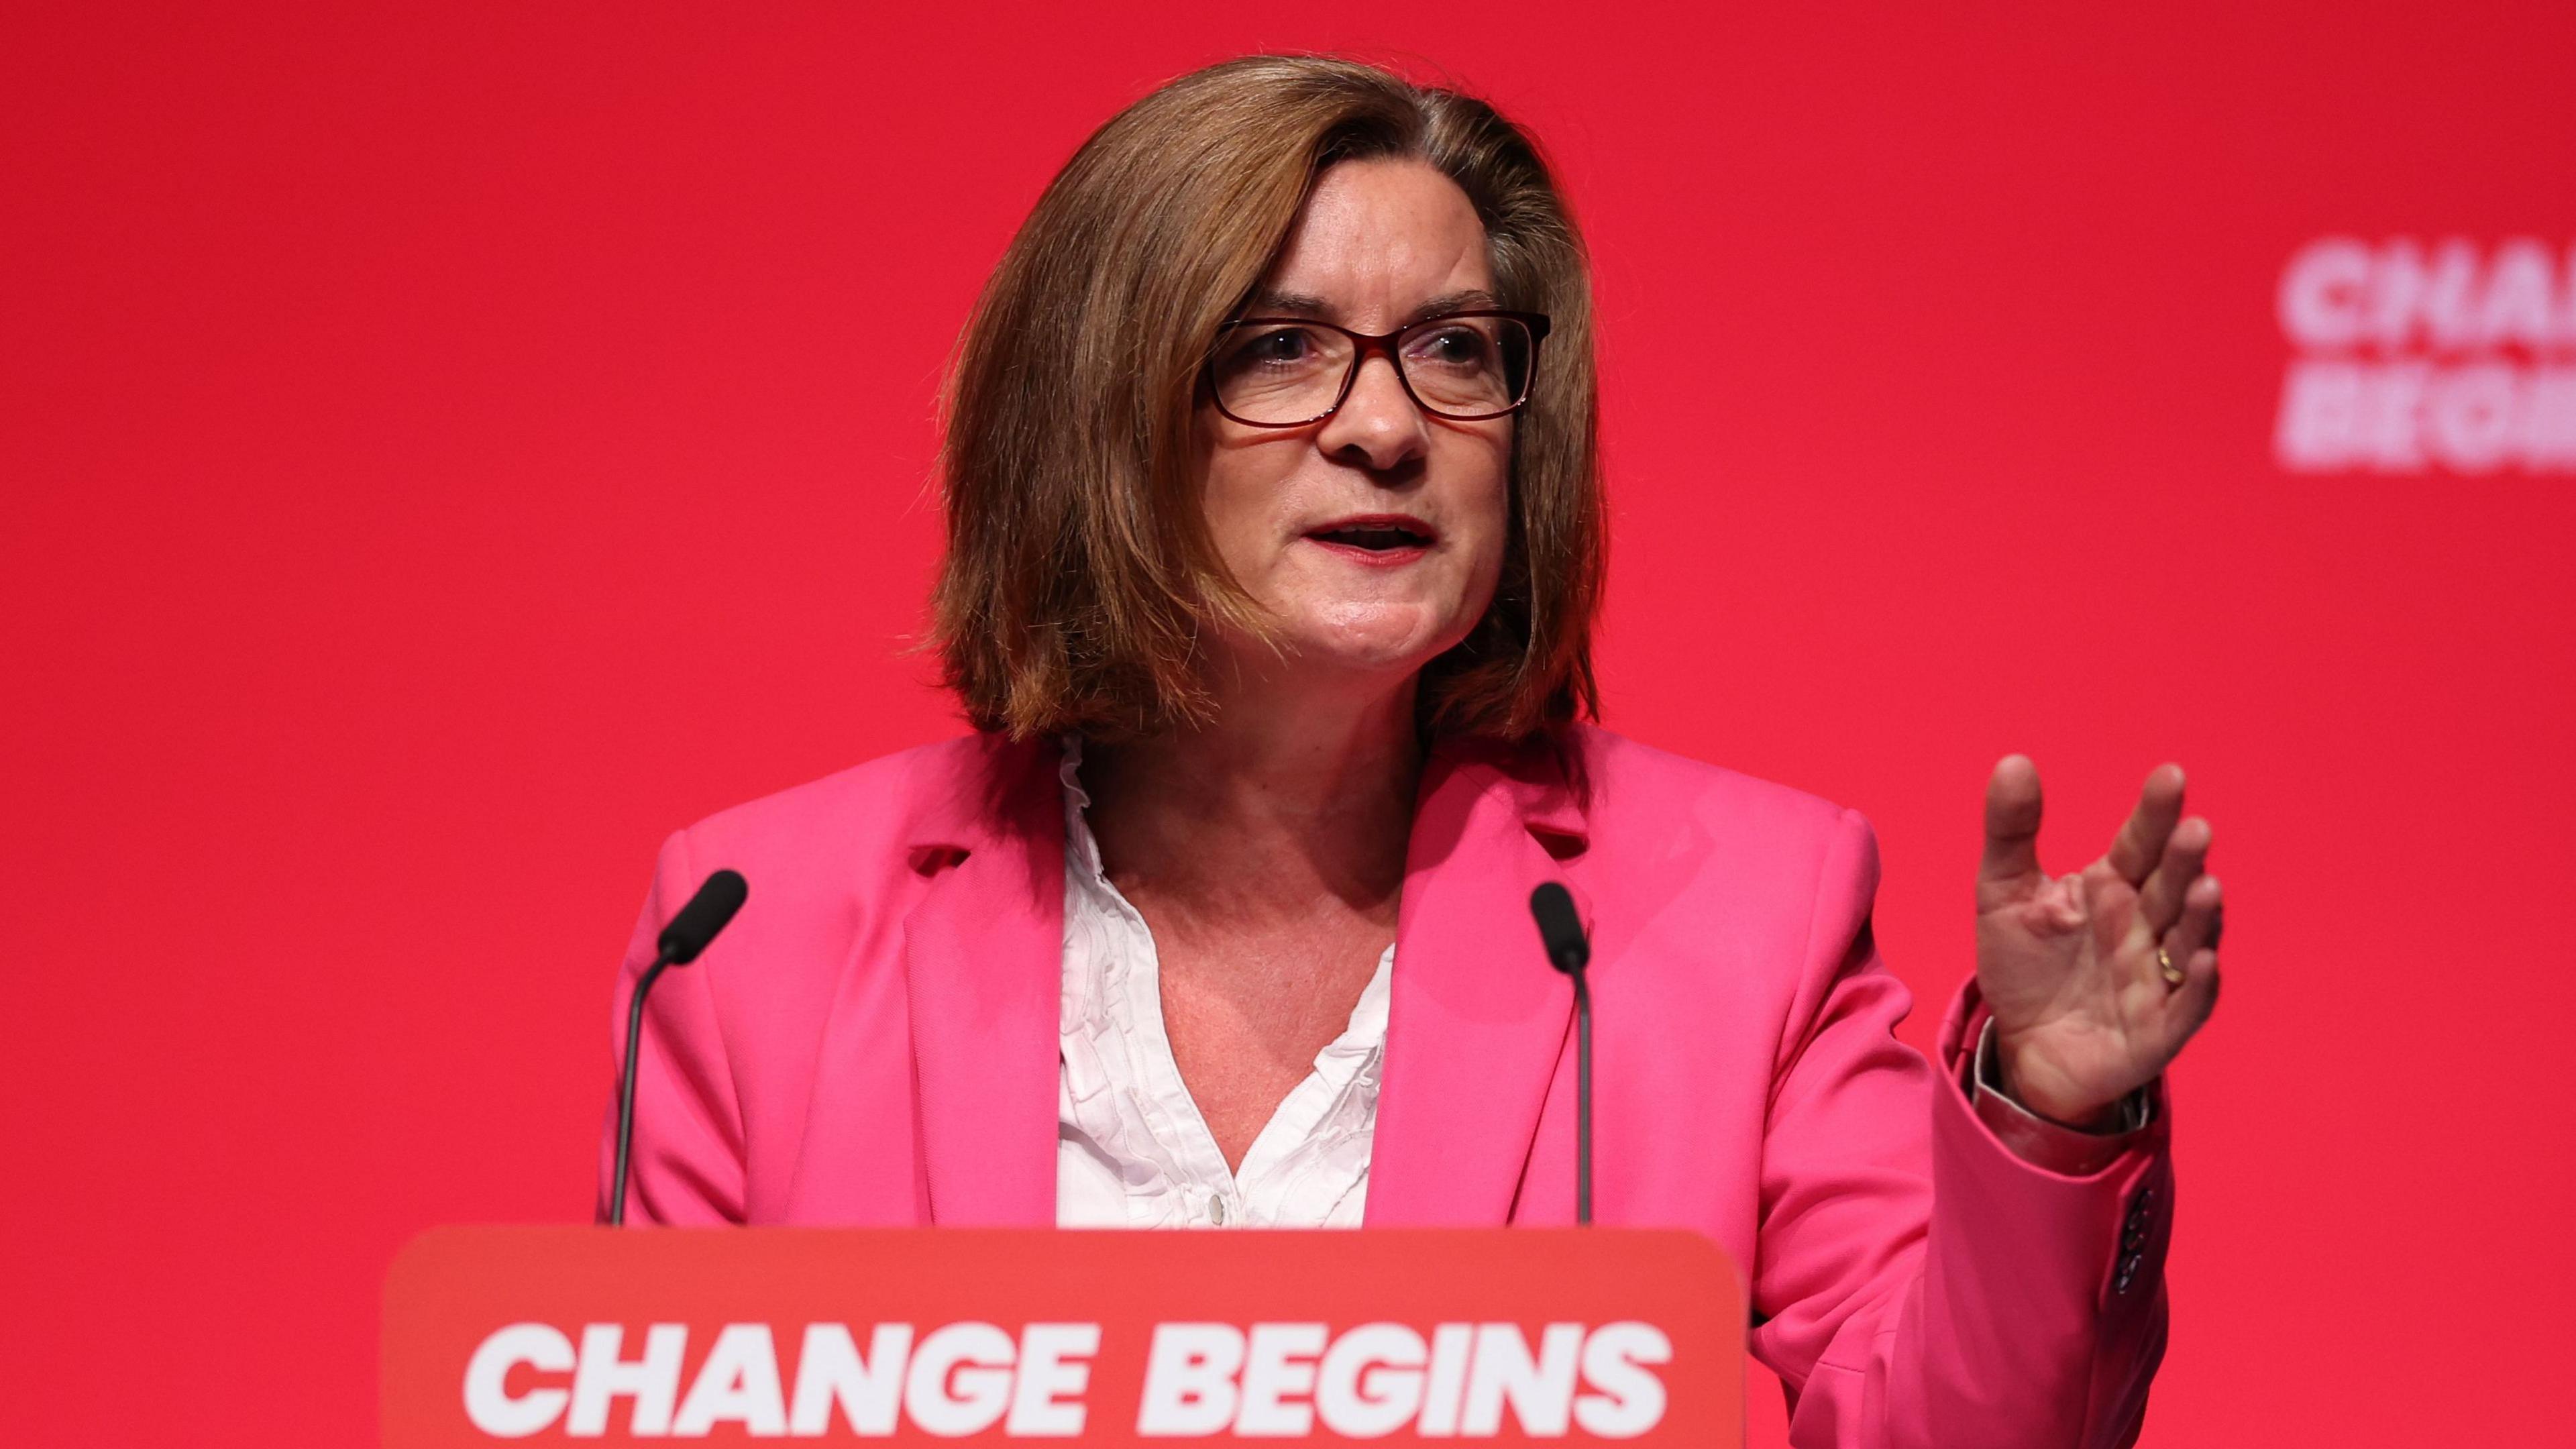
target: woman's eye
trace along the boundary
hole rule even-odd
[[[1453,326],[1425,335],[1409,349],[1417,360],[1452,368],[1480,367],[1490,358],[1492,351],[1490,340],[1471,327]]]
[[[1277,365],[1297,362],[1307,357],[1313,351],[1311,340],[1300,329],[1281,329],[1255,335],[1246,341],[1237,353],[1238,359],[1244,363]]]

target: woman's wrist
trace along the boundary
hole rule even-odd
[[[1988,1090],[1996,1091],[2020,1109],[2047,1123],[2090,1135],[2109,1135],[2122,1131],[2128,1115],[2123,1101],[2115,1100],[2086,1109],[2065,1107],[2047,1100],[2044,1095],[2037,1101],[2023,1087],[2024,1078],[2014,1070],[2018,1055],[1989,1018],[1977,1052],[1977,1078]]]

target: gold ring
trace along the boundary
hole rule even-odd
[[[2164,981],[2169,989],[2181,987],[2187,979],[2185,972],[2171,960],[2168,950],[2160,944],[2156,954],[2157,965]]]

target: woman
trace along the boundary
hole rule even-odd
[[[946,420],[949,549],[936,600],[938,645],[976,729],[720,815],[671,839],[627,965],[628,990],[665,915],[718,865],[747,874],[754,901],[706,957],[651,998],[630,1213],[639,1221],[1123,1225],[1560,1224],[1573,1215],[1570,989],[1543,961],[1524,903],[1547,880],[1570,889],[1595,935],[1599,1221],[1703,1230],[1747,1269],[1756,1350],[1795,1395],[1793,1438],[1806,1444],[2117,1444],[2134,1435],[2165,1330],[2161,1272],[2172,1203],[2159,1075],[2214,1004],[2219,895],[2175,768],[2157,770],[2104,858],[2059,880],[2038,869],[2039,783],[2028,760],[2002,761],[1988,789],[1975,976],[1948,1011],[1936,1067],[1892,1037],[1908,995],[1878,961],[1868,923],[1877,862],[1866,823],[1818,799],[1652,751],[1579,720],[1594,704],[1588,633],[1603,576],[1587,282],[1578,238],[1532,144],[1484,104],[1341,61],[1251,58],[1183,77],[1104,126],[1055,179],[998,268],[966,333]]]

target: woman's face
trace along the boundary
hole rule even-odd
[[[1399,679],[1466,637],[1493,596],[1504,553],[1512,418],[1454,423],[1417,408],[1387,356],[1367,358],[1339,409],[1321,422],[1297,428],[1261,429],[1240,424],[1202,403],[1198,432],[1204,504],[1212,537],[1232,575],[1273,616],[1297,670]],[[1336,164],[1320,177],[1279,258],[1243,315],[1311,317],[1369,334],[1384,334],[1435,314],[1495,306],[1484,230],[1463,190],[1430,166],[1410,159]],[[1389,526],[1415,536],[1419,545],[1387,548]]]

